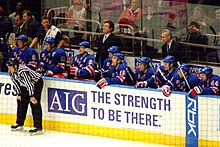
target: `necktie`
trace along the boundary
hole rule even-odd
[[[104,35],[103,39],[103,43],[104,43],[107,37],[107,35]]]
[[[169,53],[169,45],[167,45],[167,53]]]

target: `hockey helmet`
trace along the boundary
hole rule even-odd
[[[175,63],[175,59],[174,56],[171,56],[170,55],[166,56],[163,60],[163,62],[170,63]]]
[[[120,53],[120,50],[118,46],[112,46],[108,48],[108,52],[113,54],[116,53]]]
[[[28,40],[28,36],[26,35],[22,35],[18,36],[17,40],[19,40],[27,42]]]
[[[138,62],[143,64],[148,65],[150,61],[150,58],[148,57],[141,57],[138,61]]]
[[[47,37],[44,42],[44,44],[50,44],[50,45],[54,43],[55,43],[55,38],[53,37]]]
[[[93,54],[94,53],[90,48],[90,43],[88,41],[84,41],[80,43],[79,46],[83,46],[85,51],[89,54]]]
[[[90,43],[87,41],[83,41],[79,43],[79,46],[83,46],[85,48],[90,48]]]
[[[208,78],[211,74],[212,76],[213,70],[210,66],[205,66],[200,72],[200,74],[205,74]]]
[[[20,64],[19,63],[17,59],[15,58],[9,58],[9,59],[6,64],[6,66],[12,66]]]
[[[121,53],[115,53],[112,55],[118,57],[118,59],[123,60],[124,60],[124,55]]]
[[[188,64],[184,63],[183,63],[177,68],[180,69],[184,72],[190,73],[189,72],[190,68]]]

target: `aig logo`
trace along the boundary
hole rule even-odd
[[[62,89],[48,88],[48,111],[50,112],[63,113],[67,114],[78,115],[87,116],[87,93],[83,91],[79,91]]]

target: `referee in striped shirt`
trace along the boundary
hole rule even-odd
[[[15,86],[15,89],[17,93],[17,117],[16,124],[12,125],[11,128],[13,130],[23,130],[23,127],[29,103],[31,107],[32,111],[33,118],[34,124],[34,129],[29,130],[30,134],[30,135],[41,134],[42,132],[42,110],[40,101],[41,99],[41,94],[43,87],[43,81],[40,75],[26,66],[24,65],[19,64],[17,60],[14,58],[10,58],[7,63],[8,71],[11,79]]]

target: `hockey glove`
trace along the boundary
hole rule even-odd
[[[142,82],[137,82],[135,85],[136,88],[143,88],[147,86],[147,81],[140,81]]]
[[[78,75],[78,71],[79,71],[78,67],[74,66],[71,66],[70,69],[70,75],[78,76],[76,75]]]
[[[99,89],[101,89],[108,85],[108,83],[105,78],[103,78],[99,80],[96,85]]]
[[[202,89],[200,86],[195,86],[194,88],[190,90],[188,95],[189,95],[190,98],[194,98],[197,94],[201,94],[203,90]]]
[[[170,86],[166,85],[163,85],[162,88],[162,92],[164,96],[169,97],[171,94],[171,90]]]
[[[162,86],[161,83],[162,82],[158,79],[160,78],[157,78],[157,77],[153,75],[154,81],[154,83],[160,87]]]
[[[42,68],[38,68],[37,70],[38,71],[36,72],[41,74],[45,72],[46,71]]]
[[[45,74],[45,76],[50,77],[54,76],[53,75],[53,72],[51,70],[47,70]]]

